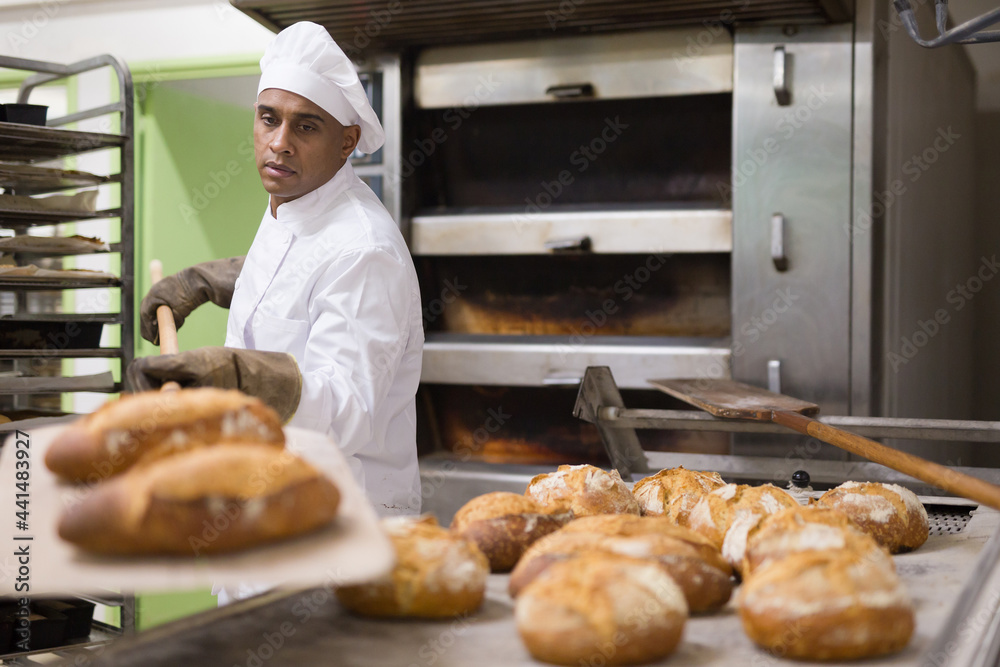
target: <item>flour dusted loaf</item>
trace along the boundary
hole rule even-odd
[[[493,492],[476,497],[464,505],[453,517],[451,528],[453,532],[474,542],[487,557],[493,572],[507,572],[514,566],[527,548],[538,539],[556,531],[572,518],[572,512],[566,511],[553,513],[531,498],[519,494],[506,492]]]
[[[344,607],[358,614],[377,617],[441,618],[471,613],[480,607],[484,598],[489,566],[487,558],[474,543],[439,526],[433,516],[384,518],[382,523],[396,551],[396,565],[388,575],[368,583],[338,588],[335,593]]]
[[[629,515],[604,515],[576,520],[563,529],[541,539],[529,548],[511,574],[508,591],[515,597],[532,581],[554,564],[592,553],[610,553],[648,561],[659,565],[680,586],[690,611],[694,613],[718,610],[729,600],[732,590],[731,569],[718,552],[706,539],[661,517],[637,517]]]
[[[72,481],[96,483],[122,472],[140,461],[153,461],[175,453],[221,442],[258,442],[278,447],[284,447],[284,437],[278,415],[259,400],[236,391],[211,388],[195,388],[169,392],[147,392],[123,396],[69,425],[54,438],[45,456],[46,466],[58,476]]]
[[[686,525],[690,512],[701,497],[726,484],[718,473],[687,470],[681,466],[664,470],[636,482],[632,490],[634,496],[639,505],[643,515],[663,516],[681,525]]]
[[[663,658],[673,652],[680,640],[687,617],[687,608],[683,593],[674,580],[655,564],[646,561],[605,554],[588,554],[575,559],[554,564],[524,589],[516,600],[515,619],[519,634],[530,653],[538,660],[561,665],[614,665],[639,664]]]
[[[191,556],[234,551],[312,531],[331,522],[336,517],[340,496],[337,487],[308,463],[284,449],[256,443],[227,443],[189,451],[134,469],[94,487],[80,502],[67,508],[60,520],[58,529],[60,537],[92,553],[122,555],[166,555]]]
[[[818,501],[822,505],[836,509],[844,513],[865,532],[894,554],[911,551],[922,545],[928,539],[929,525],[926,510],[914,493],[898,485],[878,483],[861,483],[848,481],[822,495]]]
[[[625,484],[616,470],[606,471],[591,465],[561,465],[554,473],[547,473],[536,476],[529,482],[525,495],[535,500],[545,507],[554,510],[564,511],[568,509],[577,517],[599,514],[640,514],[639,507],[631,492]]]
[[[759,486],[728,484],[702,497],[691,511],[688,522],[690,528],[707,538],[722,551],[723,558],[736,569],[741,566],[745,549],[747,534],[764,516],[776,513],[786,508],[799,506],[796,500],[785,491],[770,484]]]
[[[763,518],[748,534],[745,553],[740,569],[741,575],[745,578],[761,567],[799,552],[818,551],[827,552],[846,551],[861,557],[887,557],[889,553],[871,537],[863,532],[844,514],[837,510],[817,505],[789,508]]]
[[[877,656],[899,651],[907,645],[914,628],[914,615],[911,604],[888,556],[867,557],[843,551],[829,552],[814,551],[794,554],[756,570],[744,583],[738,595],[739,614],[746,634],[757,644],[780,657],[807,660],[845,660]]]

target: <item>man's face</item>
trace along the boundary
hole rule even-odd
[[[343,165],[355,148],[360,137],[360,128],[356,125],[345,128],[329,113],[300,95],[279,89],[266,89],[258,95],[254,125],[254,139],[256,163],[264,188],[271,196],[272,215],[280,204],[296,199],[320,187],[332,178]]]

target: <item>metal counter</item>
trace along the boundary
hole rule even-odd
[[[273,592],[154,629],[90,653],[91,660],[68,659],[63,665],[87,664],[110,667],[204,666],[291,667],[334,665],[367,667],[498,666],[535,665],[518,637],[513,616],[513,603],[506,592],[508,575],[491,575],[486,602],[477,614],[441,622],[368,620],[344,612],[328,589]],[[917,617],[916,633],[902,653],[875,661],[854,661],[851,665],[995,665],[995,654],[986,649],[997,634],[1000,579],[996,572],[1000,539],[994,537],[1000,524],[1000,512],[977,510],[961,533],[934,535],[917,552],[895,556],[897,567],[914,601]],[[757,649],[744,634],[732,603],[721,613],[689,619],[680,648],[668,659],[653,664],[711,666],[804,664],[785,661]]]

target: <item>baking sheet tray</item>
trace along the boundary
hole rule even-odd
[[[44,466],[44,454],[52,439],[63,425],[30,430],[29,529],[17,530],[15,438],[24,436],[9,435],[0,453],[0,508],[7,508],[0,517],[0,595],[15,595],[19,566],[15,551],[26,544],[29,548],[30,591],[31,595],[85,593],[107,589],[146,592],[187,590],[218,585],[234,587],[240,584],[310,586],[334,581],[346,583],[376,578],[390,569],[395,557],[390,543],[378,526],[375,511],[351,474],[349,465],[335,444],[322,434],[290,427],[285,429],[288,449],[301,455],[335,482],[343,495],[337,518],[329,527],[310,535],[238,553],[193,559],[175,558],[117,558],[90,556],[58,538],[56,527],[61,508],[79,493],[86,493],[86,487],[63,484]]]
[[[370,620],[351,615],[342,609],[327,589],[270,593],[160,627],[132,638],[121,640],[88,663],[100,667],[170,667],[181,664],[191,667],[248,664],[248,656],[264,656],[267,667],[300,667],[304,665],[336,664],[340,667],[467,667],[526,667],[544,664],[532,660],[518,636],[513,616],[514,604],[506,591],[509,575],[490,575],[486,601],[480,611],[467,617],[438,621]],[[678,651],[653,665],[711,667],[778,667],[809,664],[893,667],[928,667],[939,664],[924,655],[942,629],[986,542],[1000,525],[1000,514],[992,510],[977,510],[962,533],[932,536],[918,551],[894,557],[916,608],[916,631],[909,645],[899,654],[868,660],[814,663],[784,660],[758,649],[745,635],[732,602],[720,613],[688,619]],[[985,623],[973,633],[959,627],[956,642],[980,642]]]
[[[19,164],[0,164],[0,187],[12,189],[18,194],[37,193],[69,188],[91,186],[112,182],[113,178],[80,171]]]

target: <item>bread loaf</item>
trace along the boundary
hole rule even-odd
[[[817,505],[790,508],[765,517],[748,533],[745,555],[739,571],[744,578],[771,562],[783,559],[795,553],[811,551],[831,552],[844,550],[861,557],[888,557],[888,552],[872,538],[863,532],[842,512]]]
[[[691,511],[688,521],[689,527],[710,540],[717,548],[721,549],[723,558],[735,569],[742,563],[748,531],[763,517],[789,507],[797,507],[798,503],[787,492],[770,484],[759,486],[728,484],[704,496]]]
[[[343,606],[360,615],[379,617],[441,618],[471,613],[480,607],[484,598],[489,565],[486,557],[474,543],[439,526],[432,516],[418,517],[394,517],[383,519],[382,523],[396,551],[396,564],[391,572],[378,580],[363,584],[338,588],[335,593]]]
[[[181,453],[147,466],[138,467],[95,487],[78,503],[67,508],[58,525],[60,537],[92,553],[125,555],[164,554],[192,556],[234,551],[311,531],[331,522],[337,514],[340,495],[335,485],[305,461],[283,449],[257,443],[228,443]]]
[[[572,518],[571,512],[551,513],[531,498],[519,494],[504,492],[493,492],[476,497],[469,501],[453,517],[451,528],[453,532],[474,542],[487,557],[493,572],[505,572],[511,569],[529,546],[538,539],[556,531]]]
[[[722,487],[725,483],[717,472],[705,472],[685,470],[682,466],[663,470],[636,483],[632,491],[643,515],[663,516],[681,525],[687,525],[688,515],[700,498],[713,490]]]
[[[721,608],[728,600],[732,591],[731,570],[716,550],[701,537],[660,518],[648,518],[649,521],[665,523],[685,533],[672,535],[664,531],[650,530],[645,532],[637,530],[624,534],[605,534],[594,532],[561,530],[541,539],[529,548],[512,573],[509,582],[509,593],[515,597],[532,581],[554,564],[591,553],[609,553],[645,560],[659,565],[681,588],[688,606],[692,613],[711,611]],[[621,515],[625,518],[643,519]]]
[[[928,539],[929,525],[926,510],[913,492],[895,484],[846,482],[841,485],[824,493],[818,501],[822,505],[836,509],[844,513],[862,530],[870,535],[892,553],[900,553],[916,549]]]
[[[172,454],[222,442],[259,442],[283,448],[284,437],[278,415],[259,400],[236,391],[210,388],[198,388],[167,392],[147,392],[123,396],[69,425],[54,438],[45,456],[46,466],[58,476],[72,481],[96,483],[122,472],[141,460],[152,461]]]
[[[687,616],[687,609],[683,594],[673,579],[652,563],[620,556],[589,554],[572,560],[554,564],[524,589],[516,600],[515,618],[519,634],[532,656],[539,660],[560,665],[621,665],[649,662],[668,656],[679,643]]]
[[[532,498],[551,511],[572,511],[575,517],[580,517],[601,514],[639,514],[639,506],[616,470],[606,471],[591,465],[562,465],[554,472],[535,476],[529,483],[525,495]]]
[[[866,557],[842,551],[832,552],[813,551],[794,554],[756,570],[744,583],[738,595],[739,614],[746,634],[757,644],[780,657],[805,660],[845,660],[876,656],[899,651],[908,643],[914,628],[914,614],[907,595],[888,557]]]

